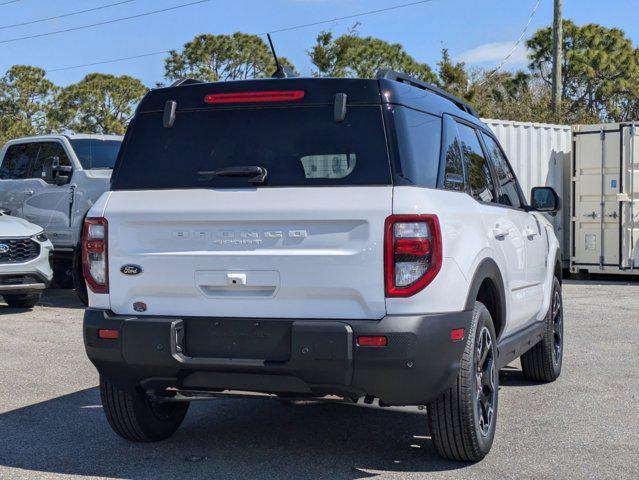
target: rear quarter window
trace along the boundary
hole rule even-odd
[[[397,129],[397,140],[400,158],[401,175],[412,184],[432,188],[436,187],[438,174],[442,132],[442,121],[440,117],[402,106],[394,106],[393,111],[395,128]]]

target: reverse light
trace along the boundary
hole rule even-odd
[[[84,225],[82,239],[82,248],[83,270],[85,279],[90,289],[95,293],[109,293],[108,274],[108,223],[106,218],[86,218]]]
[[[304,90],[284,90],[282,91],[269,91],[247,92],[222,93],[214,94],[209,94],[204,97],[204,102],[211,104],[246,103],[279,102],[298,100],[302,99],[305,95]]]
[[[386,219],[385,230],[385,281],[387,297],[405,297],[413,295],[423,289],[435,278],[441,267],[442,256],[441,241],[441,233],[437,215],[392,215]]]

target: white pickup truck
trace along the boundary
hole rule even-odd
[[[74,286],[81,300],[87,301],[85,284],[82,275],[80,256],[80,235],[84,219],[88,210],[103,193],[108,190],[110,177],[123,137],[103,135],[73,134],[69,135],[45,135],[12,139],[0,149],[0,207],[16,217],[22,218],[41,227],[52,242],[55,248],[52,264],[56,283],[63,288]]]

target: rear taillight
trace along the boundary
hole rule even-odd
[[[82,239],[82,247],[83,269],[85,279],[90,289],[95,293],[109,293],[108,270],[108,224],[106,218],[87,218],[84,223]]]
[[[433,215],[392,215],[386,219],[385,228],[385,275],[386,297],[405,297],[413,295],[423,289],[434,279],[441,267],[442,255],[440,226],[437,217]]]

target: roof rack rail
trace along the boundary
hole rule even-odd
[[[430,91],[452,102],[463,111],[475,117],[479,118],[478,114],[470,104],[463,100],[441,89],[430,83],[422,81],[416,78],[406,74],[389,69],[382,69],[377,72],[376,79],[387,79],[410,85],[421,89]]]
[[[182,78],[177,80],[170,85],[170,87],[175,87],[188,85],[204,83],[205,82],[191,78]]]

